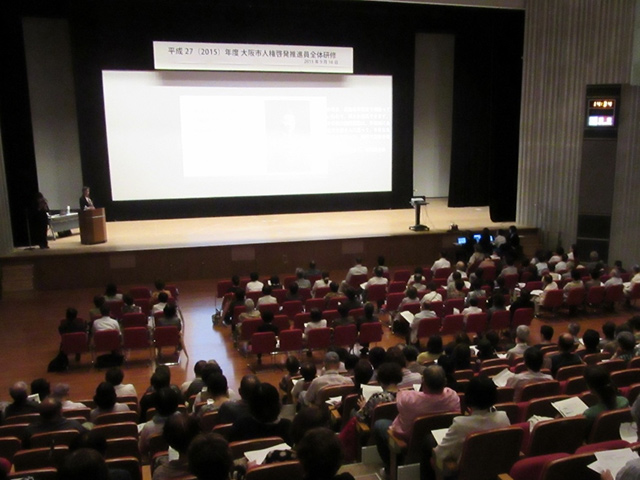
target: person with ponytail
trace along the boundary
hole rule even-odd
[[[599,402],[588,409],[582,414],[593,424],[599,414],[605,411],[624,408],[629,406],[629,402],[624,396],[620,395],[616,387],[611,381],[609,373],[605,368],[596,365],[587,367],[584,376],[586,382],[591,392],[595,394]]]

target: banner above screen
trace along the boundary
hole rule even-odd
[[[219,71],[260,71],[283,72],[329,73],[353,73],[353,47],[343,47],[243,44],[173,42],[153,41],[155,70],[196,70]]]

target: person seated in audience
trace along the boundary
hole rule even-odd
[[[103,456],[97,450],[90,448],[80,448],[69,454],[64,460],[64,462],[59,471],[60,477],[66,480],[84,480],[88,479],[97,480],[130,480],[131,476],[128,472],[120,470],[116,476],[110,470]]]
[[[627,323],[631,330],[633,334],[636,341],[636,342],[640,341],[640,315],[635,315],[628,320]]]
[[[330,287],[331,281],[329,272],[325,271],[321,274],[321,278],[315,281],[311,288],[311,293],[313,298],[316,298],[316,293],[319,288],[326,288]]]
[[[553,380],[553,377],[540,371],[543,364],[543,354],[538,348],[530,347],[524,351],[524,362],[527,369],[525,372],[519,373],[511,377],[507,381],[506,386],[514,388],[514,401],[519,402],[521,398],[522,392],[525,386],[530,384]]]
[[[63,411],[72,410],[84,409],[87,407],[83,404],[78,402],[74,402],[69,399],[70,386],[65,383],[59,383],[55,385],[50,397],[60,402]]]
[[[134,300],[129,294],[123,296],[123,301],[122,312],[123,314],[132,313],[140,313],[141,311],[141,307],[136,305],[135,304]]]
[[[362,303],[359,298],[357,292],[354,288],[348,287],[345,291],[345,296],[347,297],[345,301],[340,304],[343,305],[349,310],[360,308],[362,307]]]
[[[503,278],[507,275],[512,275],[520,273],[515,265],[515,259],[513,255],[505,255],[505,265],[500,272],[499,277]]]
[[[322,273],[317,267],[315,260],[310,260],[307,270],[303,270],[305,278],[308,278],[314,276],[321,275]]]
[[[62,335],[67,333],[86,332],[88,328],[85,321],[77,317],[78,313],[76,309],[72,307],[68,307],[66,311],[64,320],[62,320],[58,328],[59,334]]]
[[[339,305],[338,310],[339,316],[332,321],[331,328],[335,328],[340,326],[355,325],[355,320],[350,314],[350,309],[346,302]]]
[[[628,331],[624,331],[617,334],[616,339],[618,344],[618,348],[614,355],[610,358],[613,360],[616,359],[625,361],[627,364],[635,355],[634,351],[636,343],[633,333]]]
[[[528,343],[530,335],[530,330],[528,326],[524,325],[519,325],[516,330],[516,345],[511,349],[507,351],[507,358],[511,361],[516,358],[523,356],[525,352],[529,347]]]
[[[155,468],[153,472],[152,480],[167,480],[181,477],[189,475],[187,452],[190,444],[200,432],[200,427],[197,420],[193,417],[188,415],[179,414],[169,416],[166,421],[162,430],[162,436],[169,447],[176,451],[179,455],[177,459],[170,460],[168,455],[163,455],[154,460]]]
[[[310,321],[305,324],[304,334],[305,338],[310,330],[327,327],[327,320],[322,319],[322,314],[319,309],[313,308],[310,312]]]
[[[389,430],[397,437],[406,442],[410,441],[415,421],[418,417],[426,415],[449,412],[460,412],[460,399],[456,392],[447,386],[446,374],[441,366],[431,365],[424,370],[421,391],[410,389],[398,391],[396,398],[398,414],[394,420],[382,419],[375,422],[372,432],[376,443],[377,449],[388,473],[390,460],[390,455],[388,443],[389,437]]]
[[[418,292],[415,287],[411,286],[406,289],[405,296],[401,301],[398,307],[399,312],[403,310],[406,307],[410,305],[415,305],[420,304],[420,300],[418,297]]]
[[[498,358],[497,354],[490,340],[486,338],[482,338],[478,340],[476,347],[477,349],[477,358],[476,363],[479,368],[483,362],[481,361],[487,360],[494,359]]]
[[[281,379],[278,385],[280,391],[284,393],[284,397],[283,402],[284,403],[290,399],[291,391],[293,387],[293,378],[299,375],[300,366],[300,362],[298,358],[293,355],[289,355],[285,362],[285,368],[287,372]]]
[[[223,404],[229,400],[229,392],[227,378],[221,373],[215,372],[207,377],[206,385],[207,387],[207,394],[206,403],[199,408],[201,409],[197,412],[199,417],[200,417],[209,412],[218,411]]]
[[[90,412],[90,421],[95,424],[97,417],[103,414],[126,411],[130,410],[127,404],[117,402],[117,396],[113,385],[107,382],[101,382],[97,387],[93,399],[97,407]]]
[[[195,395],[201,391],[204,385],[204,381],[202,379],[202,372],[207,363],[207,360],[200,360],[195,363],[193,370],[194,372],[194,376],[193,380],[188,380],[183,383],[180,388],[183,398],[188,399],[193,395]]]
[[[582,275],[580,270],[574,268],[571,272],[571,281],[566,284],[563,288],[565,301],[568,297],[568,292],[573,289],[578,288],[584,288],[584,285],[582,281]]]
[[[139,404],[139,423],[143,423],[147,421],[147,410],[156,406],[156,397],[155,393],[166,387],[170,387],[170,374],[164,369],[157,368],[150,378],[150,385],[141,398]],[[197,397],[196,401],[200,401]]]
[[[429,337],[426,347],[426,351],[419,354],[417,359],[418,363],[424,365],[435,362],[443,353],[443,346],[442,337],[438,333]]]
[[[498,311],[506,311],[506,306],[505,295],[499,291],[495,291],[492,296],[490,302],[490,306],[487,310],[488,321],[490,320],[493,314]]]
[[[606,321],[602,326],[602,331],[604,336],[599,343],[599,347],[603,352],[607,352],[613,354],[617,351],[618,345],[615,337],[616,329],[616,325],[610,321]]]
[[[69,443],[69,454],[72,455],[77,451],[82,449],[83,451],[87,449],[93,454],[97,452],[102,458],[106,458],[108,443],[106,437],[102,432],[94,430],[89,430],[82,432]],[[120,468],[108,467],[108,480],[131,480],[131,476],[128,471]],[[90,477],[81,477],[82,479],[87,478],[97,478],[92,476]]]
[[[263,322],[258,328],[256,332],[273,332],[277,337],[279,333],[279,330],[277,326],[273,324],[274,317],[274,313],[270,311],[264,311],[261,315]]]
[[[553,345],[552,339],[554,334],[554,328],[548,325],[541,325],[540,330],[541,342],[535,345],[535,348],[540,349],[543,347],[550,345]]]
[[[542,277],[544,274],[548,274],[550,270],[549,267],[548,260],[550,257],[549,253],[543,251],[538,259],[537,263],[534,264],[537,270],[538,276]]]
[[[423,372],[426,367],[422,365],[417,362],[417,358],[419,354],[419,350],[415,346],[411,345],[406,345],[402,350],[403,355],[405,356],[406,362],[406,367],[410,372],[417,373],[421,376]]]
[[[368,268],[362,264],[362,258],[358,257],[355,260],[355,265],[349,269],[345,278],[344,282],[349,286],[352,276],[357,275],[368,275]]]
[[[114,283],[109,283],[106,287],[104,297],[106,302],[121,301],[123,300],[123,294],[119,293],[117,287]]]
[[[259,276],[257,272],[254,272],[250,273],[250,281],[247,283],[246,288],[246,292],[261,292],[264,285],[263,282],[259,281]]]
[[[583,358],[587,355],[593,354],[600,353],[600,349],[598,347],[600,340],[598,332],[592,329],[587,329],[584,333],[582,339],[585,348],[577,351],[576,353]]]
[[[421,304],[435,302],[442,302],[443,300],[442,296],[437,290],[437,284],[434,282],[430,282],[422,293]]]
[[[37,378],[32,381],[30,385],[30,391],[31,395],[38,395],[39,400],[42,401],[50,395],[51,391],[50,385],[49,381],[44,378]]]
[[[229,480],[233,465],[233,459],[229,445],[226,439],[220,435],[215,433],[207,433],[196,436],[189,446],[188,453],[188,462],[189,472],[197,477],[197,480]]]
[[[600,279],[602,273],[602,269],[595,268],[594,269],[590,271],[590,280],[588,280],[585,284],[586,291],[593,287],[599,287],[603,285]]]
[[[279,290],[284,288],[280,281],[279,276],[277,275],[272,275],[268,281],[268,285],[273,289],[271,290]]]
[[[464,317],[464,324],[466,327],[467,319],[469,315],[478,313],[482,313],[483,311],[478,305],[479,302],[477,296],[470,299],[467,307],[463,309],[461,313]]]
[[[471,287],[465,299],[465,305],[469,307],[471,299],[476,298],[474,299],[486,298],[487,294],[483,288],[480,280],[476,280],[471,283]]]
[[[479,264],[485,259],[485,255],[480,244],[475,244],[473,248],[474,248],[474,252],[469,259],[467,263],[468,267],[467,270],[467,274],[469,274],[476,270]]]
[[[453,366],[455,371],[467,370],[471,369],[471,352],[469,343],[465,342],[459,342],[454,345],[451,354],[451,358]]]
[[[299,293],[299,287],[297,283],[296,282],[292,282],[289,286],[285,297],[285,301],[303,301],[302,297]]]
[[[384,270],[380,266],[376,266],[373,271],[374,275],[366,282],[364,287],[365,293],[371,285],[388,285],[389,281],[384,275]]]
[[[272,295],[272,287],[269,285],[265,285],[262,290],[262,295],[257,301],[257,306],[263,305],[274,304],[278,304],[277,298]]]
[[[257,376],[253,374],[249,374],[242,377],[239,388],[239,399],[231,399],[223,403],[218,411],[219,424],[223,424],[232,423],[242,417],[250,415],[249,406],[249,399],[253,394],[260,382]]]
[[[101,307],[105,304],[105,300],[104,296],[100,295],[96,295],[93,299],[93,308],[89,310],[90,319],[92,320],[101,316]]]
[[[378,383],[382,388],[382,392],[375,393],[366,401],[362,395],[358,401],[358,409],[355,413],[356,419],[362,423],[369,424],[376,406],[382,403],[395,402],[398,391],[398,386],[402,381],[402,369],[396,362],[384,362],[378,369],[378,374],[377,379]]]
[[[273,450],[268,453],[263,464],[271,464],[280,462],[297,460],[296,447],[304,436],[306,432],[314,428],[321,427],[329,427],[329,421],[328,410],[314,406],[308,406],[302,408],[295,416],[292,422],[292,432],[293,448],[285,450]]]
[[[400,383],[398,384],[399,388],[411,387],[416,384],[420,384],[422,381],[422,374],[413,372],[408,369],[407,359],[403,353],[402,349],[397,345],[388,349],[385,356],[385,362],[392,362],[398,364],[401,368],[403,377]]]
[[[13,402],[7,405],[3,413],[3,417],[4,419],[19,415],[24,415],[38,412],[38,404],[35,402],[28,399],[29,394],[28,389],[28,385],[23,381],[18,381],[11,386],[9,392]]]
[[[534,309],[534,304],[532,300],[531,301],[531,296],[530,291],[526,289],[522,289],[519,296],[511,305],[509,310],[511,315],[511,321],[513,322],[514,315],[516,311],[522,308],[529,308]]]
[[[357,390],[360,394],[362,391],[362,386],[370,384],[374,372],[373,367],[368,360],[358,358],[357,355],[350,354],[345,363],[348,375],[353,375],[353,380]]]
[[[585,410],[583,414],[592,426],[599,414],[605,411],[614,410],[629,407],[628,399],[619,394],[618,390],[611,381],[610,374],[604,367],[597,365],[587,366],[584,374],[584,378],[590,390],[598,399],[599,402]]]
[[[123,370],[119,367],[111,367],[106,371],[105,376],[105,381],[113,385],[117,398],[130,396],[137,397],[137,393],[134,384],[123,384],[124,376]]]
[[[151,293],[150,302],[152,305],[157,303],[160,301],[159,297],[160,293],[165,293],[169,299],[172,297],[171,290],[166,289],[166,285],[164,281],[160,280],[154,281],[155,291]],[[239,285],[239,278],[238,283]]]
[[[632,267],[632,276],[629,283],[624,285],[624,292],[627,297],[629,297],[635,285],[640,282],[640,265],[637,264]]]
[[[305,404],[302,400],[306,394],[306,392],[314,379],[317,377],[317,369],[314,363],[308,363],[301,364],[300,372],[302,379],[295,384],[292,389],[291,393],[294,404]]]
[[[330,290],[324,297],[325,301],[325,305],[328,305],[330,300],[335,297],[339,297],[344,295],[339,291],[339,289],[340,285],[338,283],[334,282],[330,282],[329,286]]]
[[[559,369],[565,366],[583,364],[582,359],[575,352],[575,345],[573,336],[569,333],[565,333],[559,336],[558,343],[559,353],[551,356],[550,360],[551,364],[550,366],[553,377],[555,377]]]
[[[432,455],[426,454],[421,462],[421,478],[435,478],[435,473],[428,459],[432,456],[435,469],[441,472],[446,461],[458,462],[462,453],[462,447],[467,436],[471,433],[509,426],[510,422],[506,413],[492,408],[497,399],[497,388],[491,379],[483,376],[471,378],[466,391],[465,399],[467,407],[470,411],[470,415],[462,415],[454,418],[453,423],[449,428],[440,444],[433,448]]]
[[[555,263],[554,272],[559,273],[559,274],[565,272],[569,269],[568,263],[569,259],[567,254],[563,254],[560,256],[561,258],[559,261]]]
[[[376,381],[377,377],[377,370],[381,364],[385,362],[386,355],[386,351],[383,347],[377,346],[372,348],[369,352],[369,360],[374,370],[371,381]]]
[[[464,298],[466,297],[466,293],[464,292],[465,286],[465,282],[461,279],[457,279],[454,284],[449,284],[447,288],[447,299]]]
[[[440,258],[435,261],[434,262],[431,268],[431,271],[435,274],[436,270],[440,269],[441,268],[451,268],[451,264],[447,257],[445,250],[440,252]]]
[[[539,311],[541,306],[545,306],[545,299],[549,291],[558,289],[558,285],[553,279],[550,274],[546,273],[542,278],[543,286],[542,292],[538,296],[534,298],[534,309],[536,317],[539,313]]]
[[[307,432],[297,446],[297,456],[302,466],[303,474],[303,480],[354,480],[354,477],[349,473],[345,472],[341,474],[337,474],[342,464],[344,457],[341,443],[332,430],[323,427],[311,429]]]
[[[156,411],[151,420],[145,422],[139,434],[138,445],[143,461],[148,460],[150,456],[149,443],[149,438],[156,433],[161,433],[168,418],[173,415],[180,415],[178,408],[180,401],[179,395],[170,387],[165,387],[154,393],[156,398],[155,405]]]
[[[225,291],[217,292],[217,296],[218,295],[223,297],[223,301],[222,308],[220,312],[221,317],[226,320],[224,322],[230,322],[233,311],[231,305],[236,299],[236,295],[238,292],[242,292],[242,302],[244,302],[245,289],[241,286],[240,281],[240,277],[237,275],[233,275],[231,278],[231,286]],[[228,292],[232,294],[231,298],[225,298],[225,296]]]
[[[236,339],[240,337],[242,333],[242,325],[245,320],[253,320],[261,318],[262,316],[261,312],[256,308],[253,299],[247,298],[244,302],[245,311],[239,314],[237,319],[235,325],[232,325],[232,328],[234,339]]]
[[[353,385],[354,383],[352,379],[339,373],[340,362],[340,358],[336,352],[328,352],[325,356],[324,363],[325,369],[325,373],[319,376],[313,380],[304,394],[300,393],[300,397],[304,405],[313,405],[311,404],[321,405],[320,398],[317,394],[321,388],[332,385]]]
[[[59,400],[52,398],[45,398],[38,406],[39,419],[27,426],[22,439],[22,446],[26,449],[30,448],[30,441],[32,436],[39,433],[54,432],[64,430],[75,430],[81,433],[86,430],[78,421],[67,419],[62,415],[62,405]]]
[[[234,298],[226,306],[226,311],[223,307],[222,317],[227,325],[232,324],[233,316],[234,311],[237,306],[245,306],[245,290],[237,290],[234,294]]]
[[[177,313],[177,308],[175,305],[167,304],[163,310],[163,315],[156,319],[155,322],[155,327],[173,326],[177,327],[178,331],[182,331],[182,322],[180,318]]]
[[[408,335],[407,343],[414,345],[418,343],[418,334],[419,326],[422,320],[426,318],[437,318],[437,314],[432,310],[432,306],[430,302],[422,303],[421,311],[414,315],[414,318],[410,324],[409,337]]]
[[[96,332],[101,331],[112,330],[116,330],[121,333],[121,329],[118,321],[110,317],[110,309],[108,305],[104,304],[101,308],[101,317],[96,319],[92,324],[92,333],[94,336]]]
[[[311,288],[311,282],[305,277],[305,273],[303,269],[299,268],[297,268],[295,274],[296,272],[296,284],[297,282],[299,288]]]
[[[356,322],[359,332],[362,325],[366,323],[377,323],[380,321],[377,314],[375,312],[376,307],[373,302],[368,302],[364,304],[363,309],[364,310],[363,314],[356,319]]]
[[[455,266],[455,268],[452,272],[447,279],[447,285],[454,284],[458,279],[467,280],[468,278],[466,271],[466,264],[462,261],[458,261]]]
[[[279,418],[281,407],[279,395],[277,389],[269,383],[262,382],[256,386],[253,394],[248,398],[249,404],[250,415],[239,418],[234,422],[229,435],[230,442],[248,440],[273,436],[281,437],[287,444],[292,445],[291,428],[291,420]]]
[[[162,312],[167,305],[169,301],[169,295],[167,295],[167,293],[163,291],[159,293],[158,298],[158,302],[153,305],[151,314],[152,313],[153,314],[160,312]]]

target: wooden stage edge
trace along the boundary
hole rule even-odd
[[[430,204],[422,213],[422,223],[430,227],[429,232],[413,232],[408,229],[414,222],[414,209],[336,212],[115,222],[107,222],[107,243],[81,246],[79,233],[75,230],[72,236],[51,241],[49,250],[34,250],[16,249],[10,254],[2,257],[2,292],[100,287],[111,281],[121,284],[148,284],[157,278],[173,281],[219,278],[256,271],[262,275],[291,273],[299,266],[305,266],[314,258],[319,268],[331,271],[348,270],[356,256],[362,256],[368,265],[374,265],[378,255],[384,255],[389,266],[429,265],[443,249],[454,252],[454,242],[464,231],[473,230],[507,228],[511,223],[491,223],[488,207],[448,208],[446,198],[429,199]],[[532,253],[539,244],[538,231],[535,227],[518,225],[526,253]],[[458,225],[461,233],[448,231],[452,222]]]

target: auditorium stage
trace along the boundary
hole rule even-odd
[[[148,283],[156,277],[175,280],[215,278],[257,270],[262,274],[291,272],[314,258],[320,267],[332,270],[347,270],[356,255],[363,255],[371,265],[379,254],[386,255],[388,265],[408,265],[431,262],[441,249],[452,249],[458,234],[447,232],[451,223],[457,223],[461,231],[508,227],[509,223],[491,223],[488,207],[448,208],[446,198],[431,199],[422,213],[422,223],[430,227],[432,231],[415,233],[408,229],[414,222],[414,209],[336,212],[136,221],[107,223],[107,243],[95,245],[81,245],[79,233],[75,230],[72,236],[51,241],[49,250],[33,250],[17,249],[11,254],[0,259],[3,266],[3,290],[53,289],[103,285],[110,280],[125,284],[142,282]],[[538,243],[537,230],[520,226],[525,246]]]

